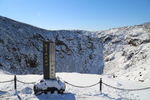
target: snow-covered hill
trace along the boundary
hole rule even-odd
[[[139,25],[128,27],[117,28],[104,31],[98,32],[98,37],[102,39],[104,44],[104,54],[105,64],[104,73],[106,74],[110,74],[114,77],[120,77],[125,78],[130,80],[134,80],[142,82],[145,81],[149,81],[150,79],[150,23],[146,23],[146,24]]]
[[[139,25],[132,26],[128,27],[116,28],[108,30],[94,32],[78,30],[67,30],[51,31],[38,28],[25,24],[3,17],[0,17],[0,69],[6,72],[22,74],[32,73],[33,74],[42,74],[42,40],[51,40],[56,42],[56,48],[57,72],[72,72],[89,73],[93,73],[97,74],[102,73],[104,68],[104,74],[108,74],[114,78],[125,78],[130,80],[134,80],[142,82],[145,81],[150,81],[150,66],[149,68],[150,62],[150,23]]]
[[[4,17],[0,17],[0,68],[3,70],[13,73],[23,74],[32,73],[36,73],[41,74],[43,69],[42,67],[43,61],[42,57],[43,51],[42,53],[43,48],[42,47],[43,43],[41,43],[45,40],[50,40],[56,42],[56,54],[57,68],[57,72],[70,72],[91,73],[95,73],[99,74],[103,72],[104,63],[103,60],[103,48],[102,43],[100,39],[96,37],[94,33],[86,31],[82,31],[76,30],[72,31],[66,30],[54,31],[50,31],[38,28],[9,19]]]

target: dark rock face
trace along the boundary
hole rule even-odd
[[[93,73],[98,74],[103,72],[104,63],[103,60],[103,46],[101,40],[97,37],[93,35],[96,33],[85,31],[67,31],[63,30],[59,31],[50,31],[34,27],[29,25],[14,21],[10,19],[4,17],[0,17],[0,64],[1,64],[0,68],[12,73],[24,74],[31,73],[41,74],[43,69],[43,63],[42,58],[43,50],[42,45],[44,40],[50,40],[56,42],[56,54],[57,68],[57,72],[72,72],[89,73]]]

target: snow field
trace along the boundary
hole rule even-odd
[[[102,92],[101,94],[99,90],[99,85],[94,86],[89,88],[79,88],[73,87],[67,84],[66,85],[66,90],[64,95],[56,94],[43,94],[39,96],[35,96],[34,93],[33,88],[33,84],[25,84],[17,82],[17,93],[15,93],[14,88],[14,81],[7,83],[0,83],[0,90],[1,90],[0,94],[0,98],[3,98],[3,100],[16,100],[20,98],[22,99],[20,100],[97,100],[101,99],[102,100],[149,100],[150,96],[150,89],[146,90],[139,91],[135,91],[129,92],[131,91],[125,91],[113,89],[103,85]],[[133,89],[142,88],[150,86],[149,83],[150,82],[139,82],[131,81],[120,79],[115,79],[111,78],[107,75],[86,74],[85,74],[73,73],[57,73],[56,75],[63,80],[78,86],[86,86],[94,84],[98,82],[102,76],[103,82],[116,87],[123,88],[129,88]],[[24,82],[37,82],[43,78],[43,76],[41,75],[17,75],[17,79]],[[0,81],[4,81],[13,79],[15,77],[12,75],[1,74]],[[4,91],[6,92],[1,92]]]

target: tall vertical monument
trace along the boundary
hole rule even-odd
[[[56,57],[55,46],[56,48],[55,42],[44,41],[43,44],[43,67],[44,75],[44,79],[55,79],[56,77],[55,76],[56,62]]]
[[[45,41],[43,43],[43,76],[44,80],[43,78],[38,84],[37,82],[34,86],[34,92],[37,96],[38,95],[42,93],[48,93],[46,92],[55,93],[60,93],[62,94],[65,90],[66,86],[65,88],[65,83],[60,80],[56,78],[56,53],[55,46],[56,48],[55,42]]]

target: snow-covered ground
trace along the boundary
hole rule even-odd
[[[103,85],[102,88],[102,93],[100,93],[99,88],[99,84],[95,86],[88,88],[77,88],[66,84],[66,90],[64,94],[63,95],[57,94],[43,94],[38,96],[34,95],[33,86],[33,84],[25,84],[17,82],[17,92],[14,91],[14,83],[13,81],[9,83],[0,83],[0,93],[0,98],[2,98],[2,100],[149,100],[150,96],[150,89],[139,91],[126,91],[113,89],[109,87]],[[86,86],[94,84],[98,82],[99,82],[100,78],[102,78],[104,83],[120,88],[127,88],[136,89],[148,87],[150,86],[149,82],[139,82],[124,80],[120,78],[121,79],[114,79],[107,75],[85,74],[73,73],[57,73],[57,77],[61,78],[63,80],[78,86]],[[43,76],[41,75],[17,75],[17,79],[24,82],[37,82],[43,78]],[[13,79],[15,75],[1,74],[0,81],[4,81]],[[1,92],[4,91],[6,92]]]

